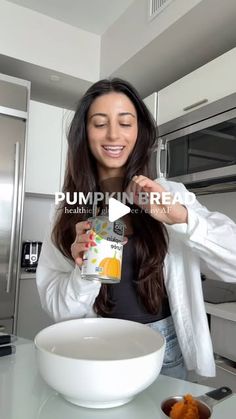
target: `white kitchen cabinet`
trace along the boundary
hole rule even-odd
[[[41,330],[46,327],[54,323],[52,319],[42,309],[38,292],[36,282],[36,277],[32,278],[30,274],[28,279],[21,279],[20,282],[19,303],[18,308],[17,333],[18,336],[30,339],[34,339],[35,335]]]
[[[63,109],[57,107],[34,101],[30,101],[29,116],[29,124],[26,169],[26,192],[30,193],[45,194],[53,194],[60,189],[61,161]]]
[[[158,111],[157,124],[161,125],[169,121],[179,117],[193,110],[197,109],[233,93],[236,92],[236,47],[180,79],[158,92],[158,98],[157,105]]]
[[[211,334],[214,352],[216,355],[216,376],[211,378],[206,378],[198,376],[193,378],[197,383],[214,387],[229,386],[236,393],[236,303],[232,302],[230,303],[225,303],[217,304],[205,303],[206,311],[211,317]]]
[[[211,332],[214,350],[214,352],[224,357],[236,362],[236,321],[232,321],[212,315],[211,318]]]
[[[143,101],[153,116],[156,122],[157,120],[157,92],[155,92],[153,93],[144,99],[143,100]]]
[[[211,315],[211,333],[214,351],[217,354],[224,357],[236,362],[236,303],[232,302],[228,303],[214,304],[209,303],[205,303],[206,312]]]
[[[62,140],[61,159],[60,179],[60,189],[62,189],[64,181],[64,179],[66,164],[68,145],[67,140],[67,136],[71,122],[74,116],[75,112],[71,110],[63,109],[62,133]]]

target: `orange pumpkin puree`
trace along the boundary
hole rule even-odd
[[[198,407],[197,402],[190,394],[188,394],[184,396],[183,400],[177,402],[172,406],[170,414],[170,418],[173,419],[200,419]]]
[[[116,251],[113,258],[106,258],[101,261],[99,265],[100,268],[102,268],[102,274],[108,277],[109,278],[120,279],[121,275],[121,265],[120,260],[116,258]]]

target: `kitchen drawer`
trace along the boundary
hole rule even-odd
[[[236,48],[235,48],[213,60],[158,92],[158,116],[157,120],[159,126],[169,121],[172,120],[215,101],[236,92],[236,79],[235,75],[236,61]]]
[[[236,321],[234,321],[212,315],[211,316],[211,334],[213,345],[214,352],[217,354],[236,362]]]

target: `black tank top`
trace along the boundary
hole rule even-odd
[[[167,317],[170,315],[170,311],[168,298],[164,296],[159,312],[156,314],[149,313],[143,304],[138,294],[135,282],[138,276],[136,255],[134,243],[135,235],[129,237],[128,243],[123,247],[122,272],[121,280],[119,284],[109,284],[108,286],[110,299],[115,304],[112,311],[107,317],[131,320],[142,323],[149,323],[157,321]]]

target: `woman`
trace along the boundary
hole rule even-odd
[[[88,249],[91,237],[86,233],[90,226],[87,220],[88,214],[66,214],[66,202],[58,209],[50,230],[45,239],[42,250],[37,272],[37,283],[42,305],[47,312],[57,321],[73,318],[99,316],[118,317],[142,322],[159,331],[166,337],[167,343],[162,373],[181,378],[186,376],[186,368],[206,376],[213,376],[215,372],[214,358],[202,294],[200,271],[200,259],[204,260],[208,267],[225,281],[234,281],[236,277],[236,252],[231,245],[236,238],[236,226],[229,218],[219,213],[211,213],[196,201],[190,205],[182,205],[177,202],[167,206],[161,201],[148,207],[148,212],[142,211],[134,212],[126,217],[128,243],[124,246],[121,283],[114,285],[108,285],[82,279],[80,271],[84,251]],[[88,90],[80,102],[71,125],[68,138],[68,161],[63,191],[88,193],[101,190],[101,184],[108,179],[118,179],[120,190],[138,192],[160,192],[167,191],[183,195],[187,191],[183,185],[162,179],[156,181],[150,180],[149,158],[156,136],[155,124],[150,114],[135,89],[128,83],[119,79],[98,81]]]

